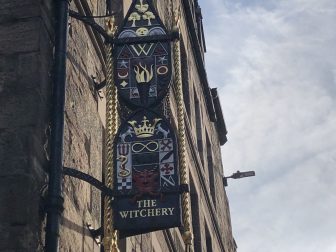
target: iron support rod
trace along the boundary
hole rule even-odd
[[[55,15],[56,19],[55,28],[55,42],[53,86],[51,120],[51,146],[50,155],[49,178],[48,191],[47,214],[45,245],[47,252],[58,252],[60,216],[61,216],[63,209],[62,184],[63,150],[64,122],[65,93],[66,77],[66,52],[67,44],[68,22],[68,18],[69,4],[67,0],[57,0],[55,3]]]

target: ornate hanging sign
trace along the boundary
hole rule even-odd
[[[148,110],[141,110],[136,112],[123,123],[120,128],[115,140],[114,151],[114,156],[116,157],[115,168],[115,184],[116,198],[114,204],[114,224],[116,229],[120,231],[120,236],[122,237],[174,227],[181,226],[179,179],[177,147],[176,137],[174,131],[166,119],[164,119],[157,114]]]
[[[130,108],[143,107],[149,107],[156,104],[161,101],[166,94],[171,80],[172,71],[171,58],[171,49],[169,39],[158,41],[154,38],[167,37],[167,32],[151,2],[147,0],[138,0],[133,2],[126,17],[123,25],[116,36],[117,40],[126,42],[124,43],[116,43],[114,48],[115,64],[115,82],[118,89],[119,96]]]

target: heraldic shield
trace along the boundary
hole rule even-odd
[[[115,140],[114,153],[116,160],[114,168],[114,173],[116,197],[113,204],[115,229],[119,230],[120,237],[124,237],[168,228],[181,226],[181,215],[180,211],[181,205],[180,199],[178,161],[176,136],[172,128],[167,120],[162,118],[157,114],[148,110],[140,110],[131,115],[121,126]]]
[[[171,81],[172,72],[170,40],[165,40],[155,41],[157,38],[167,36],[167,32],[151,2],[147,0],[138,0],[133,2],[126,17],[123,25],[116,36],[119,41],[125,41],[125,43],[116,43],[114,49],[115,63],[114,68],[115,78],[115,82],[118,89],[119,96],[130,108],[143,107],[147,108],[160,102],[166,94]],[[143,42],[146,40],[152,42]]]

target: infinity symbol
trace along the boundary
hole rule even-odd
[[[145,149],[151,152],[153,152],[157,150],[158,148],[159,147],[157,142],[152,141],[146,144],[141,143],[137,143],[133,144],[132,149],[132,150],[134,153],[138,153],[143,151]]]

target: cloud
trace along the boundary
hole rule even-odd
[[[243,1],[229,1],[209,0],[200,2],[203,9],[207,46],[206,62],[210,85],[219,87],[223,109],[229,133],[229,141],[222,149],[225,174],[229,175],[236,170],[256,170],[257,177],[229,182],[228,192],[231,207],[233,228],[240,252],[300,251],[311,252],[334,252],[336,247],[333,235],[336,224],[333,212],[336,208],[336,184],[334,178],[336,174],[336,131],[336,32],[334,26],[336,19],[336,2],[331,0]]]

